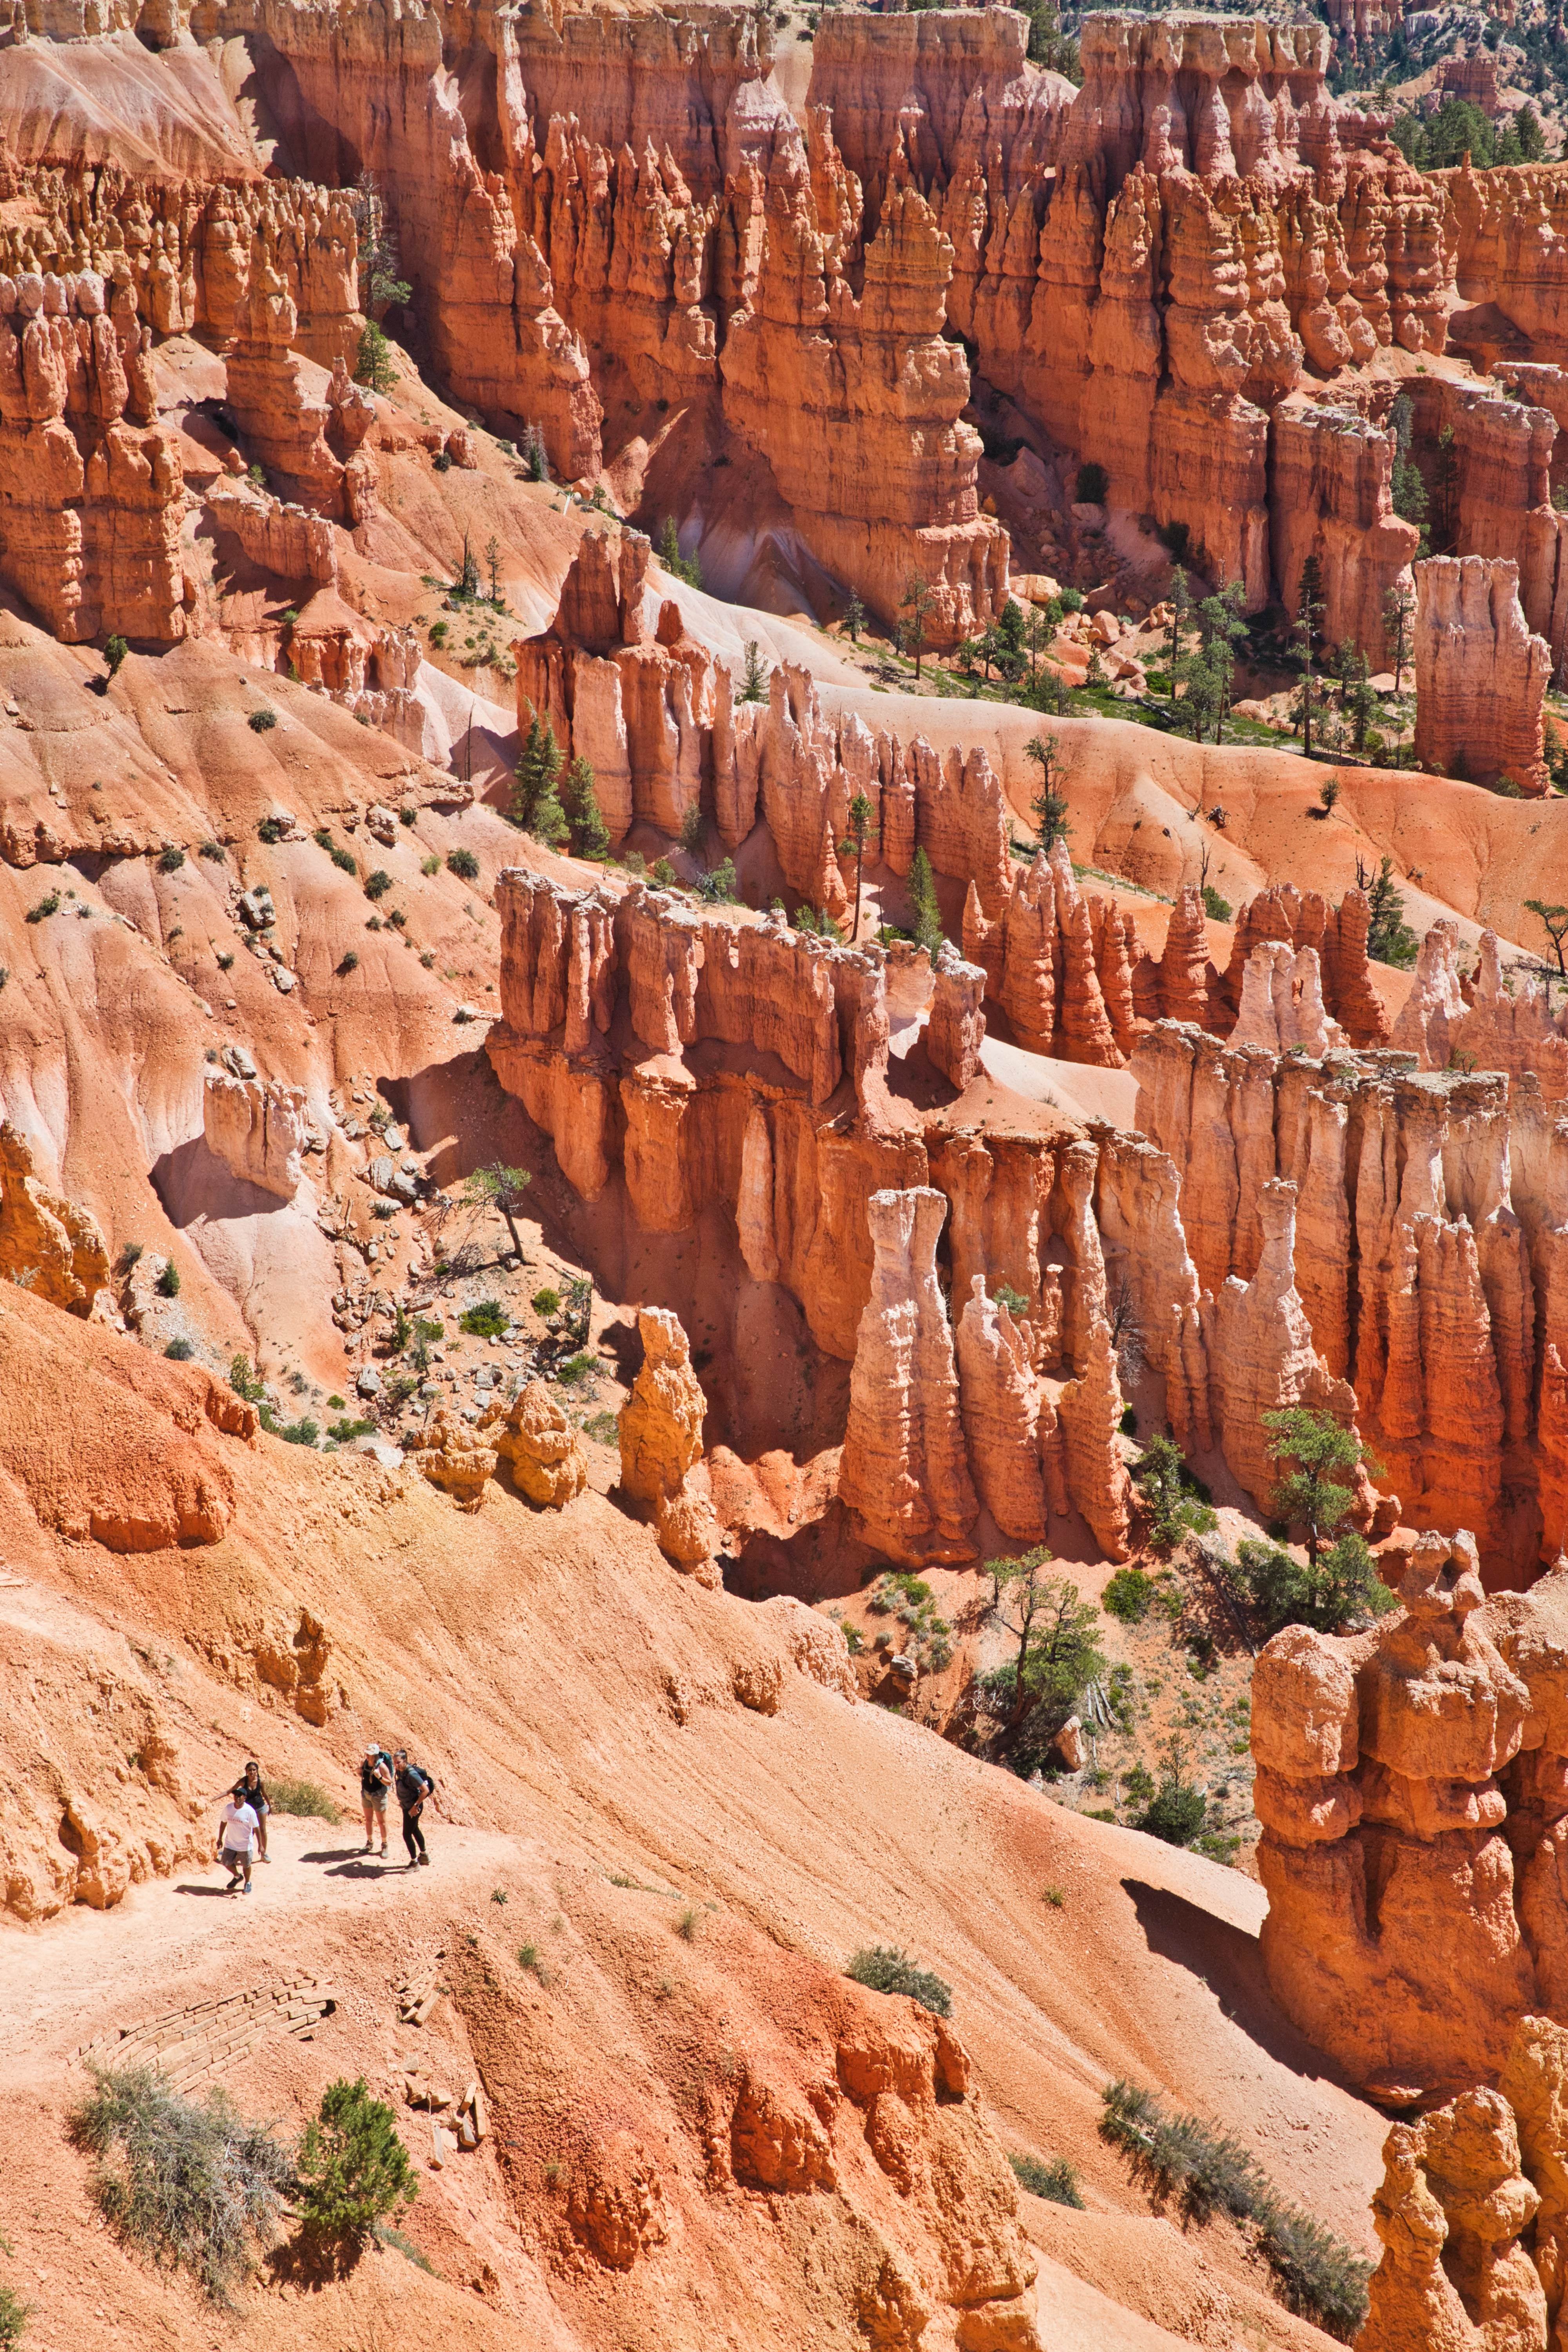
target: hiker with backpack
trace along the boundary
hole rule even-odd
[[[363,1816],[365,1833],[364,1853],[371,1853],[379,1829],[380,1854],[384,1860],[387,1854],[386,1798],[395,1780],[392,1759],[377,1741],[366,1745],[360,1769]]]
[[[409,1761],[406,1749],[398,1749],[395,1758],[395,1784],[402,1814],[403,1838],[409,1856],[408,1867],[428,1866],[429,1861],[418,1819],[427,1798],[434,1799],[436,1785],[432,1777],[422,1768]]]

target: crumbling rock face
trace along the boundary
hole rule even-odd
[[[1457,2352],[1542,2352],[1562,2341],[1568,2174],[1568,2033],[1549,2017],[1521,2017],[1495,2089],[1470,2090],[1415,2123],[1394,2125],[1384,2149],[1385,2175],[1373,2202],[1373,2221],[1385,2251],[1371,2283],[1369,2315],[1357,2343],[1376,2352],[1401,2352],[1405,2346],[1453,2346]]]
[[[207,1147],[238,1178],[288,1201],[292,1198],[302,1178],[301,1154],[307,1142],[308,1124],[305,1092],[278,1081],[243,1080],[220,1072],[208,1074],[204,1090],[204,1131]]]
[[[997,912],[1008,891],[1008,817],[999,781],[983,748],[939,753],[920,736],[908,742],[851,713],[827,719],[809,672],[784,664],[773,669],[766,702],[737,703],[729,669],[687,634],[673,599],[657,604],[647,574],[652,550],[638,533],[584,532],[548,630],[514,645],[519,728],[547,720],[565,756],[588,759],[608,830],[617,842],[638,818],[675,834],[711,773],[714,811],[725,845],[737,850],[762,819],[788,887],[813,905],[842,915],[849,903],[837,850],[858,793],[871,803],[870,832],[893,871],[907,875],[919,845],[938,873],[977,883],[982,906]]]
[[[1548,786],[1543,754],[1543,701],[1552,666],[1551,646],[1530,633],[1519,598],[1519,565],[1508,557],[1431,558],[1415,566],[1417,598],[1413,646],[1417,702],[1415,749],[1419,765],[1487,784],[1507,777],[1526,793],[1542,793]]]
[[[921,1186],[906,1192],[873,1192],[866,1205],[874,1256],[871,1292],[858,1335],[838,1491],[869,1541],[900,1562],[913,1566],[973,1558],[970,1536],[979,1511],[964,1449],[952,1338],[936,1276],[935,1250],[948,1206],[941,1192]]]
[[[1324,610],[1322,628],[1329,642],[1356,644],[1377,664],[1384,656],[1384,598],[1419,552],[1419,529],[1394,514],[1391,483],[1397,447],[1393,435],[1351,408],[1299,404],[1293,399],[1275,410],[1270,488],[1275,572],[1287,607],[1296,610],[1302,570],[1310,556],[1318,557]]]
[[[701,1430],[707,1405],[690,1361],[689,1343],[678,1318],[667,1309],[642,1308],[637,1317],[645,1360],[619,1420],[622,1490],[651,1514],[661,1548],[676,1565],[697,1573],[700,1581],[717,1585],[720,1580],[712,1557],[719,1539],[702,1462]]]
[[[1568,1805],[1561,1755],[1568,1744],[1568,1611],[1560,1571],[1529,1592],[1484,1600],[1473,1538],[1419,1537],[1400,1585],[1401,1612],[1369,1633],[1337,1639],[1290,1627],[1267,1645],[1254,1672],[1252,1742],[1258,1769],[1255,1800],[1265,1832],[1258,1861],[1271,1903],[1263,1931],[1263,1955],[1275,1991],[1295,2021],[1363,2084],[1440,2088],[1499,2072],[1518,2019],[1533,2007],[1562,2008],[1567,1990],[1568,1910],[1561,1858]]]
[[[1133,1040],[1131,919],[1113,904],[1079,894],[1065,842],[1058,841],[1049,855],[1040,852],[1029,866],[1013,871],[1011,889],[995,921],[987,920],[980,893],[972,884],[963,919],[963,955],[986,971],[988,992],[1005,1012],[1019,1042],[1038,1052],[1109,1067],[1122,1067]]]
[[[1516,966],[1504,974],[1497,935],[1489,929],[1482,933],[1475,974],[1461,971],[1459,932],[1454,923],[1441,920],[1428,930],[1419,952],[1414,986],[1394,1028],[1394,1044],[1415,1054],[1421,1070],[1445,1070],[1455,1064],[1506,1072],[1514,1080],[1536,1078],[1546,1099],[1559,1100],[1568,1094],[1568,1039],[1563,1009],[1554,1011],[1549,988],[1531,971]]]
[[[7,1121],[0,1125],[0,1281],[26,1287],[38,1298],[84,1318],[91,1312],[98,1295],[110,1280],[108,1253],[100,1230],[87,1211],[47,1187],[36,1173],[33,1148],[18,1129]]]
[[[472,1512],[481,1507],[487,1484],[494,1475],[499,1456],[490,1437],[464,1423],[454,1410],[442,1403],[430,1413],[420,1434],[419,1443],[407,1458],[428,1481],[447,1493],[460,1510]]]
[[[1385,2175],[1373,2200],[1373,2221],[1385,2251],[1370,2286],[1368,2318],[1357,2342],[1375,2352],[1394,2352],[1415,2344],[1514,2352],[1546,2352],[1549,2315],[1542,2284],[1523,2242],[1541,2201],[1523,2168],[1514,2115],[1500,2091],[1469,2090],[1412,2125],[1395,2125],[1384,2147]]]
[[[479,1429],[494,1445],[499,1459],[509,1463],[515,1483],[530,1502],[542,1507],[561,1509],[585,1487],[587,1476],[585,1458],[565,1410],[542,1381],[529,1381],[509,1407],[496,1406],[481,1419]]]
[[[1328,1017],[1323,1005],[1321,964],[1315,949],[1294,950],[1282,943],[1255,947],[1243,968],[1240,1009],[1227,1042],[1233,1048],[1251,1045],[1278,1055],[1298,1049],[1315,1060],[1350,1043],[1342,1028]]]
[[[1180,1218],[1202,1287],[1218,1297],[1230,1276],[1250,1283],[1264,1248],[1263,1193],[1277,1176],[1298,1186],[1297,1290],[1326,1372],[1353,1386],[1355,1417],[1415,1527],[1471,1527],[1490,1570],[1518,1575],[1560,1549],[1563,1531],[1552,1441],[1531,1442],[1529,1400],[1564,1309],[1557,1268],[1567,1175],[1554,1108],[1496,1076],[1415,1072],[1412,1056],[1330,1055],[1323,1064],[1229,1048],[1192,1030],[1162,1024],[1138,1049],[1139,1124],[1181,1171]]]
[[[0,273],[0,565],[6,579],[33,603],[54,635],[69,644],[89,640],[104,630],[174,643],[186,632],[177,541],[184,514],[184,481],[176,444],[156,424],[148,330],[139,328],[129,289],[110,288],[91,270],[63,278],[29,271],[15,278]]]
[[[1203,1302],[1203,1322],[1209,1360],[1212,1425],[1233,1474],[1260,1509],[1267,1511],[1279,1476],[1262,1415],[1300,1403],[1336,1411],[1336,1417],[1353,1425],[1355,1396],[1345,1382],[1331,1381],[1314,1347],[1312,1331],[1294,1280],[1297,1252],[1297,1188],[1274,1179],[1262,1187],[1257,1201],[1262,1247],[1250,1282],[1230,1277]]]
[[[744,306],[730,319],[722,360],[726,419],[766,458],[814,552],[887,621],[895,618],[910,576],[917,572],[931,590],[928,639],[944,646],[984,627],[1006,602],[1007,535],[978,509],[979,436],[960,417],[970,391],[963,351],[942,335],[955,254],[925,197],[910,184],[889,190],[876,233],[863,247],[863,288],[859,299],[833,265],[818,214],[812,166],[802,141],[750,195],[763,222],[761,264]]]
[[[933,965],[933,993],[925,1033],[926,1053],[934,1066],[961,1093],[971,1084],[978,1069],[985,1031],[985,1018],[983,1007],[986,976],[983,968],[962,961],[944,940]]]
[[[1223,992],[1239,1018],[1246,974],[1258,946],[1275,941],[1300,955],[1309,950],[1317,958],[1324,1012],[1330,1024],[1339,1024],[1352,1046],[1373,1046],[1389,1042],[1388,1020],[1369,977],[1366,945],[1371,910],[1365,893],[1359,888],[1347,891],[1336,908],[1322,894],[1284,883],[1254,895],[1238,911],[1231,955],[1223,981]],[[1203,1020],[1202,1014],[1181,1013],[1167,1017],[1196,1019],[1226,1034],[1224,1019]],[[1293,982],[1306,985],[1305,967],[1293,966]],[[1236,1044],[1256,1042],[1232,1033]],[[1306,1034],[1282,1044],[1309,1042]],[[1324,1037],[1325,1045],[1333,1043],[1331,1030]]]

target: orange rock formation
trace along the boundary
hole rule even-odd
[[[1367,1634],[1333,1639],[1295,1626],[1276,1636],[1259,1658],[1252,1686],[1256,1805],[1266,1828],[1258,1863],[1271,1902],[1262,1946],[1271,1984],[1290,2015],[1361,2082],[1379,2086],[1447,2087],[1501,2069],[1517,2021],[1533,2007],[1559,2008],[1568,1983],[1568,1918],[1563,1896],[1564,1677],[1568,1671],[1568,1625],[1560,1571],[1526,1594],[1485,1601],[1471,1537],[1421,1536],[1408,1554],[1398,1614]]]
[[[1435,557],[1415,566],[1417,593],[1414,644],[1416,692],[1416,756],[1422,766],[1490,784],[1506,777],[1526,793],[1542,793],[1548,788],[1543,747],[1544,697],[1553,664],[1550,644],[1529,632],[1519,599],[1519,565],[1510,558],[1467,555],[1460,559]]]
[[[638,1330],[645,1360],[619,1423],[622,1491],[650,1512],[661,1549],[679,1567],[695,1571],[700,1582],[717,1584],[720,1577],[712,1558],[718,1538],[702,1459],[702,1426],[706,1407],[700,1383],[691,1366],[689,1346],[679,1319],[667,1309],[643,1308],[638,1314]]]

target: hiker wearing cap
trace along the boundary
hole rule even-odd
[[[378,1829],[381,1857],[385,1858],[387,1852],[386,1801],[394,1779],[391,1759],[377,1742],[367,1743],[360,1769],[362,1801],[365,1836],[364,1853],[372,1853]]]
[[[234,1891],[243,1882],[243,1890],[247,1895],[252,1890],[252,1857],[259,1817],[247,1801],[244,1781],[235,1784],[223,1813],[216,1851],[229,1873],[228,1891]]]

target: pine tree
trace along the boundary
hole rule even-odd
[[[1314,552],[1304,562],[1298,594],[1298,613],[1292,632],[1300,649],[1303,669],[1300,709],[1304,754],[1311,757],[1316,676],[1316,646],[1326,607],[1323,593],[1320,561]]]
[[[552,801],[564,827],[565,820],[555,790],[561,766],[561,752],[549,722],[533,712],[518,766],[510,819],[521,829],[535,832],[535,814],[542,801]]]
[[[768,674],[764,666],[758,643],[754,640],[746,642],[744,676],[739,699],[742,702],[763,702],[768,698]]]
[[[847,837],[840,849],[840,855],[853,854],[856,859],[855,911],[850,942],[857,940],[860,919],[863,863],[868,840],[876,835],[873,805],[866,795],[858,792],[850,801],[847,814]]]
[[[1386,645],[1392,646],[1394,664],[1395,694],[1401,693],[1403,671],[1407,656],[1408,632],[1415,609],[1415,598],[1407,582],[1400,579],[1384,593],[1384,619]]]
[[[1182,639],[1187,626],[1192,603],[1187,575],[1180,565],[1173,566],[1169,601],[1171,607],[1170,635],[1168,653],[1169,698],[1174,704],[1182,656]]]
[[[595,772],[585,757],[580,754],[573,759],[566,775],[561,796],[571,830],[574,853],[587,857],[601,857],[608,852],[611,838],[596,797]]]
[[[1389,420],[1395,437],[1395,451],[1391,480],[1392,501],[1397,516],[1421,528],[1420,554],[1426,553],[1429,535],[1426,528],[1429,503],[1425,483],[1411,454],[1414,421],[1414,405],[1408,394],[1401,394],[1394,402]]]
[[[925,948],[933,958],[944,937],[932,869],[926,851],[921,846],[915,851],[909,879],[909,895],[915,918],[914,935],[917,944]]]
[[[1041,787],[1030,803],[1041,849],[1048,853],[1058,840],[1065,839],[1068,833],[1068,802],[1055,788],[1055,772],[1060,764],[1059,739],[1053,733],[1031,739],[1026,746],[1026,756],[1041,769]]]
[[[858,593],[852,591],[847,602],[844,617],[844,625],[854,644],[858,645],[859,633],[866,621],[866,611],[863,604]]]
[[[926,581],[917,574],[910,574],[899,610],[910,614],[903,634],[903,645],[914,656],[916,679],[920,678],[921,657],[926,645],[927,623],[935,600]]]
[[[1405,919],[1405,901],[1394,880],[1392,856],[1384,854],[1376,875],[1373,876],[1357,855],[1356,883],[1367,895],[1370,912],[1367,949],[1369,959],[1405,970],[1415,962],[1419,943]]]

